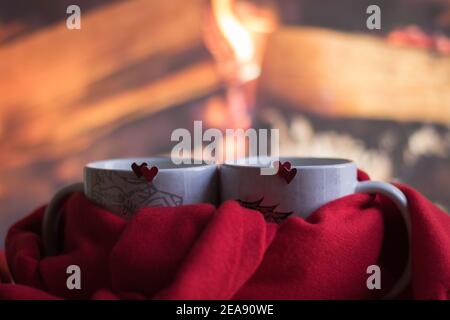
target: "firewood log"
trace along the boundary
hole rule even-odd
[[[202,0],[185,1],[181,0],[162,1],[136,0],[115,3],[81,14],[81,30],[68,30],[64,21],[0,46],[0,161],[6,166],[21,166],[35,158],[42,159],[67,156],[95,141],[98,136],[136,119],[207,94],[218,88],[220,80],[212,60],[203,44],[202,23],[204,4]]]
[[[285,27],[274,33],[269,40],[263,68],[261,83],[261,92],[267,97],[277,99],[297,108],[325,115],[404,120],[432,121],[450,124],[450,56],[442,56],[426,50],[400,47],[387,43],[384,39],[368,35],[346,33],[317,28],[295,27]]]

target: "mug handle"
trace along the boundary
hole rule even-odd
[[[391,299],[402,293],[407,286],[410,280],[411,272],[411,222],[408,207],[408,202],[406,197],[400,189],[389,183],[373,181],[363,181],[357,183],[355,191],[357,193],[379,193],[391,199],[400,211],[406,226],[409,246],[407,262],[404,270],[401,276],[392,288],[382,299]]]
[[[64,200],[72,193],[76,192],[80,192],[84,193],[84,184],[81,182],[62,187],[53,197],[47,206],[44,214],[42,226],[42,233],[44,252],[46,256],[55,256],[58,252],[58,228],[59,220],[60,208]]]

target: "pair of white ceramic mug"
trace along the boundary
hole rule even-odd
[[[43,232],[44,248],[49,256],[57,253],[58,216],[60,203],[72,192],[83,192],[87,198],[108,210],[124,217],[131,217],[139,208],[161,206],[175,206],[200,203],[210,203],[216,205],[220,202],[231,199],[239,201],[243,206],[253,208],[262,212],[268,220],[278,221],[290,216],[298,216],[306,218],[318,208],[329,202],[354,193],[380,193],[388,197],[396,204],[400,211],[410,235],[410,218],[408,212],[407,199],[399,189],[389,183],[370,181],[358,182],[357,177],[357,167],[353,161],[344,159],[316,158],[283,158],[279,159],[284,166],[281,170],[288,174],[260,175],[261,163],[273,163],[268,159],[253,159],[245,158],[218,166],[214,164],[185,164],[177,165],[169,158],[156,157],[152,158],[133,158],[98,161],[87,164],[84,169],[84,182],[70,185],[58,191],[50,202],[46,210],[43,223]],[[149,168],[158,168],[152,174],[151,183],[131,168],[133,163],[139,164],[146,163]],[[409,279],[409,261],[405,272],[389,294],[393,296],[404,289]]]

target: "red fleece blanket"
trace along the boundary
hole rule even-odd
[[[66,201],[61,222],[61,253],[53,257],[43,256],[40,231],[44,207],[38,209],[11,228],[6,240],[6,256],[15,284],[0,284],[0,299],[44,299],[67,298],[96,299],[365,299],[377,299],[387,293],[403,269],[407,254],[407,236],[401,217],[391,202],[382,196],[352,195],[327,204],[307,219],[290,218],[278,225],[266,222],[259,212],[243,208],[233,201],[228,201],[217,208],[205,204],[168,208],[149,208],[141,210],[132,220],[126,221],[89,202],[82,194],[74,194]],[[412,277],[409,287],[400,297],[418,299],[448,299],[450,295],[450,216],[435,206],[416,191],[406,186],[399,186],[408,198],[412,222]],[[382,290],[369,290],[366,285],[368,265],[380,265]],[[66,283],[68,265],[79,265],[81,272],[81,289],[68,290]]]

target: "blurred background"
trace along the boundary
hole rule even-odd
[[[0,239],[4,239],[9,226],[35,208],[47,202],[59,187],[82,179],[82,165],[92,160],[169,153],[175,143],[170,141],[171,132],[178,127],[192,129],[194,120],[203,120],[204,128],[279,128],[281,138],[280,154],[302,156],[333,156],[353,159],[375,179],[398,181],[412,185],[434,202],[448,210],[450,203],[450,0],[390,0],[384,1],[334,0],[114,0],[0,0]],[[66,7],[76,3],[81,9],[81,30],[66,29]],[[374,3],[381,8],[382,30],[368,30],[366,8]]]

